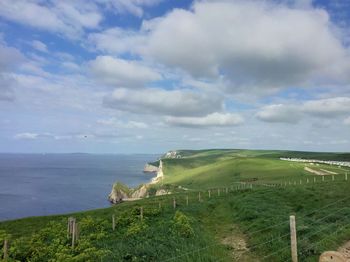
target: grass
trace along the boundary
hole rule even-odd
[[[295,213],[297,222],[298,248],[300,261],[317,261],[320,254],[326,250],[335,250],[345,241],[350,240],[350,181],[344,181],[344,173],[350,173],[349,168],[341,168],[325,165],[314,166],[306,164],[312,168],[320,168],[336,172],[335,181],[329,176],[325,177],[325,182],[304,170],[305,163],[282,161],[278,157],[297,157],[330,160],[339,160],[350,161],[350,154],[246,150],[208,150],[194,151],[179,151],[184,158],[163,160],[165,177],[162,185],[173,188],[184,187],[188,191],[174,190],[176,194],[123,203],[114,207],[58,216],[37,217],[1,222],[0,229],[11,235],[11,241],[15,247],[17,238],[25,246],[34,241],[40,248],[43,244],[54,247],[55,240],[47,241],[48,232],[55,232],[59,229],[63,229],[64,235],[55,237],[61,241],[54,251],[41,248],[49,256],[57,258],[58,249],[62,249],[73,257],[61,261],[81,261],[78,256],[93,257],[96,252],[103,250],[105,254],[100,256],[101,261],[230,261],[290,261],[289,234],[289,216]],[[65,235],[66,218],[74,215],[82,224],[82,241],[79,245],[81,250],[71,250]],[[117,231],[111,231],[111,214],[117,215]],[[142,205],[145,211],[145,219],[140,223],[139,210]],[[23,257],[24,261],[33,259],[35,252],[32,247],[31,253]],[[241,183],[252,183],[254,188],[243,187]],[[173,197],[176,197],[177,207],[173,209]],[[179,219],[175,214],[176,210],[182,211]],[[213,188],[210,199],[207,191]],[[200,190],[202,203],[197,199]],[[220,188],[220,197],[215,188]],[[275,187],[264,185],[279,184]],[[189,206],[185,203],[189,197]],[[94,247],[95,253],[89,253]],[[313,183],[314,176],[318,180]],[[84,242],[87,248],[83,250]],[[230,189],[226,195],[226,188]]]

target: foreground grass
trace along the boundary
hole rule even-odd
[[[317,176],[317,183],[311,183],[314,177],[305,172],[303,164],[286,162],[278,160],[279,154],[273,151],[211,150],[198,152],[190,151],[185,159],[169,159],[164,161],[166,177],[163,184],[186,187],[189,189],[171,196],[153,197],[135,202],[124,203],[113,207],[72,214],[81,224],[81,237],[76,248],[72,249],[66,235],[66,222],[69,215],[29,218],[0,223],[0,231],[11,235],[11,244],[10,257],[23,261],[67,261],[95,261],[96,256],[101,261],[233,261],[290,261],[289,232],[289,215],[296,214],[299,256],[301,261],[318,261],[319,254],[326,250],[334,250],[345,241],[350,239],[350,181],[344,181],[344,176],[340,171],[333,182],[330,175],[324,183]],[[263,184],[288,182],[293,185],[271,187]],[[117,225],[116,230],[112,232],[111,215],[116,214]],[[254,184],[252,189],[242,186],[242,181]],[[140,206],[144,208],[144,221],[140,220]],[[173,210],[173,197],[176,197],[177,207]],[[201,203],[197,197],[201,190]],[[211,198],[207,190],[212,188]],[[216,188],[221,188],[219,197]],[[188,196],[190,205],[185,204]],[[310,183],[304,183],[310,177]],[[236,246],[239,241],[242,246]],[[348,169],[341,169],[345,173]],[[226,188],[230,189],[226,195]],[[303,184],[298,184],[301,179]]]

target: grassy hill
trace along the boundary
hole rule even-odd
[[[0,240],[6,238],[10,240],[9,258],[21,261],[233,261],[290,261],[289,230],[289,215],[296,214],[298,246],[300,261],[318,261],[319,254],[327,250],[335,250],[345,241],[350,240],[350,169],[336,166],[307,164],[280,160],[279,157],[297,157],[309,159],[350,161],[350,154],[278,151],[214,149],[216,150],[179,150],[180,159],[163,159],[165,177],[156,187],[172,188],[173,195],[153,197],[133,202],[127,202],[108,208],[65,215],[28,218],[0,223]],[[71,248],[71,236],[67,237],[67,220],[68,216],[74,216],[80,225],[80,236],[76,246]],[[336,173],[333,180],[331,175],[325,176],[325,180],[305,170],[305,166],[317,170],[326,170]],[[112,214],[116,219],[116,229],[112,231]],[[345,181],[345,173],[349,173],[349,180]],[[143,210],[143,218],[141,221],[141,206]],[[177,204],[174,209],[174,198]]]

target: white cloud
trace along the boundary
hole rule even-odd
[[[13,87],[15,85],[15,81],[12,76],[11,72],[15,67],[19,65],[24,61],[24,57],[19,50],[13,48],[6,45],[0,41],[0,101],[13,101],[15,98]]]
[[[260,111],[256,114],[257,118],[263,121],[270,122],[292,123],[296,123],[306,116],[313,116],[331,119],[334,119],[347,114],[350,112],[350,97],[337,97],[333,98],[306,101],[302,103],[296,104],[279,104],[269,105],[262,107]]]
[[[331,98],[311,101],[307,101],[303,106],[303,111],[309,114],[310,114],[322,117],[335,117],[333,116],[348,114],[350,111],[350,97],[334,97],[336,98]]]
[[[346,117],[348,118],[344,119],[344,123],[345,125],[349,125],[350,127],[350,117]]]
[[[146,66],[142,65],[140,61],[132,60],[125,60],[108,56],[99,56],[94,60],[90,62],[90,66],[91,70],[96,77],[98,79],[105,84],[112,85],[116,87],[143,87],[146,83],[159,80],[161,79],[161,75],[157,72]]]
[[[112,94],[105,97],[104,102],[105,106],[116,109],[141,114],[171,115],[172,116],[203,116],[214,112],[219,111],[223,108],[223,103],[221,99],[215,95],[200,93],[189,90],[171,90],[167,91],[161,89],[150,88],[146,89],[135,90],[121,89],[117,89]]]
[[[40,29],[62,34],[71,38],[76,38],[82,33],[85,28],[96,28],[102,19],[102,17],[97,8],[92,2],[78,1],[51,1],[45,4],[39,0],[28,1],[24,0],[2,0],[0,3],[0,16],[8,20],[16,22],[27,26],[31,26]]]
[[[148,124],[147,124],[143,122],[128,120],[129,121],[125,121],[117,120],[119,119],[112,117],[114,118],[102,119],[98,120],[97,123],[100,124],[111,127],[116,128],[139,129],[143,129],[148,127]]]
[[[275,89],[298,85],[310,85],[314,83],[320,83],[350,81],[349,75],[350,67],[349,50],[343,46],[339,35],[331,30],[336,27],[330,20],[325,10],[309,8],[310,1],[298,1],[292,5],[277,5],[267,1],[197,1],[191,10],[175,9],[164,16],[145,21],[139,31],[125,30],[118,28],[109,29],[100,33],[91,34],[88,39],[98,50],[115,54],[134,53],[141,55],[145,59],[154,60],[172,68],[180,68],[196,77],[229,79],[228,90],[241,90],[247,88]]]
[[[55,7],[57,10],[57,12],[61,18],[65,23],[70,24],[75,27],[90,28],[97,28],[102,19],[102,15],[98,11],[96,7],[90,3],[86,1],[58,1],[55,3]]]
[[[243,123],[243,119],[240,115],[232,113],[213,113],[202,117],[167,117],[166,120],[167,123],[174,126],[191,127],[220,127],[235,126],[240,124]]]
[[[17,65],[24,60],[24,57],[18,49],[11,47],[8,46],[0,42],[0,73],[6,71],[8,71],[12,69]]]
[[[76,63],[68,61],[65,62],[64,63],[63,61],[62,66],[68,70],[73,71],[79,71],[80,69],[80,68]]]
[[[153,6],[157,4],[163,0],[96,0],[100,3],[103,3],[108,6],[113,10],[118,13],[130,13],[134,15],[139,17],[143,16],[144,12],[144,7]]]
[[[256,114],[257,118],[263,121],[270,122],[292,123],[295,123],[299,121],[301,117],[298,107],[292,105],[274,104],[276,105],[271,105],[265,106]]]
[[[33,140],[38,138],[39,136],[39,134],[35,133],[25,132],[27,133],[20,133],[15,135],[14,138],[16,139],[20,139]]]
[[[13,89],[14,83],[14,79],[10,76],[5,74],[1,74],[0,72],[0,101],[13,101],[15,98],[15,94]]]
[[[140,53],[142,49],[145,45],[146,38],[144,34],[131,30],[126,30],[121,28],[115,27],[117,28],[111,28],[101,32],[89,34],[88,39],[89,43],[96,49],[104,52],[116,54],[129,53]]]
[[[46,44],[45,44],[42,42],[37,40],[33,40],[32,43],[33,48],[34,48],[39,51],[42,52],[43,52],[47,53],[48,51]]]
[[[70,38],[76,38],[82,35],[85,29],[97,29],[103,19],[102,11],[111,10],[118,14],[129,13],[141,17],[144,13],[144,8],[156,5],[163,0],[76,0],[72,1],[68,0],[53,1],[31,0],[2,0],[0,3],[0,16],[8,20],[43,30],[61,34]]]
[[[54,56],[61,60],[65,60],[66,62],[66,60],[70,61],[74,61],[76,57],[77,56],[74,56],[71,54],[64,52],[57,52],[53,53]]]
[[[329,65],[334,65],[343,62],[346,53],[340,42],[330,31],[330,23],[326,12],[319,10],[301,10],[249,1],[237,1],[233,2],[199,2],[194,5],[193,11],[175,10],[155,24],[150,34],[149,47],[150,54],[158,60],[167,65],[180,67],[196,76],[215,77],[222,73],[237,85],[248,86],[285,86],[304,82]]]

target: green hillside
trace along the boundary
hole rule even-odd
[[[9,239],[9,261],[211,261],[290,261],[289,215],[295,214],[297,222],[298,254],[301,261],[317,261],[320,254],[327,250],[335,250],[343,243],[350,240],[350,172],[349,168],[321,164],[317,165],[279,160],[280,157],[295,157],[309,159],[350,161],[350,154],[278,151],[214,149],[216,150],[181,150],[177,151],[183,158],[163,159],[165,178],[154,187],[161,188],[170,188],[174,194],[162,196],[154,196],[139,201],[127,202],[108,208],[65,215],[29,218],[0,223],[0,240]],[[67,219],[71,215],[77,219],[80,229],[80,236],[74,248],[71,247],[71,237],[67,235]],[[323,177],[307,171],[305,167],[318,172],[333,172]],[[115,230],[112,230],[112,214],[116,222]],[[143,210],[143,219],[141,219],[141,206]],[[347,172],[349,179],[345,180]]]

